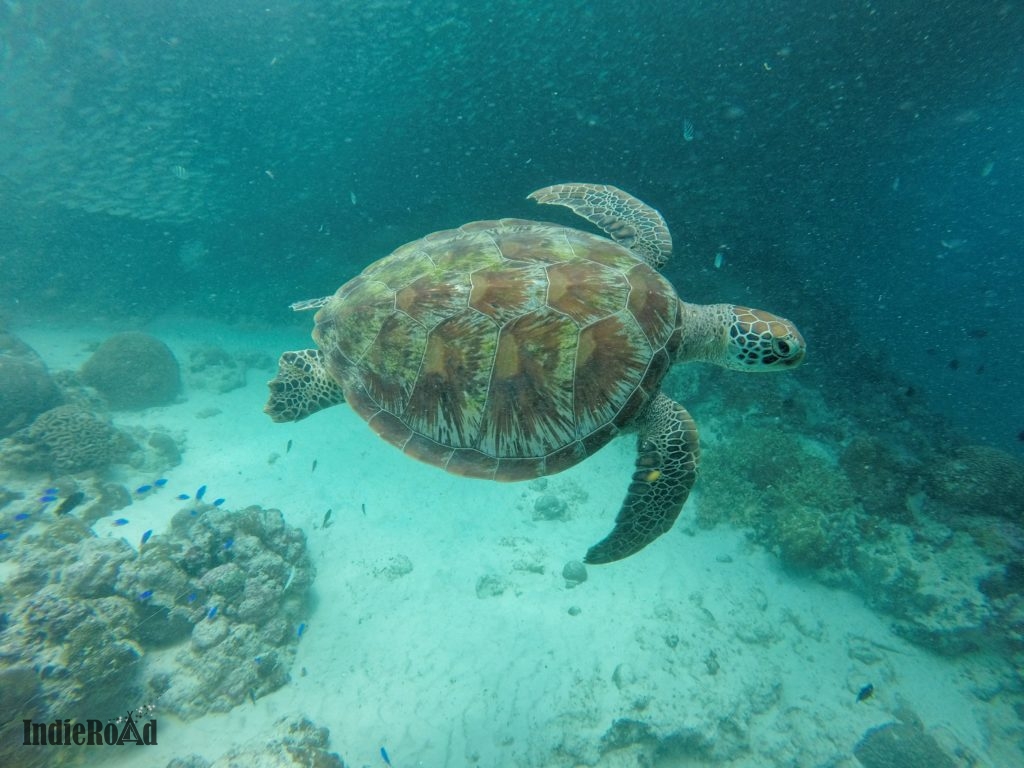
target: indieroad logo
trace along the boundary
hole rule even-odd
[[[73,723],[68,719],[54,721],[50,723],[36,723],[29,719],[23,719],[23,746],[109,745],[133,744],[140,746],[157,744],[157,722],[153,715],[154,705],[148,704],[115,719],[110,719],[104,724],[101,720],[89,719],[84,722]],[[149,721],[142,723],[143,718]]]

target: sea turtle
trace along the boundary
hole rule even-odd
[[[661,381],[673,363],[703,361],[746,372],[791,369],[804,358],[805,342],[792,322],[763,311],[729,304],[695,305],[681,301],[670,283],[657,271],[671,255],[671,236],[659,212],[613,186],[572,183],[545,187],[528,196],[539,203],[566,206],[604,231],[611,239],[557,224],[515,219],[477,221],[406,244],[341,286],[333,296],[292,304],[293,309],[317,309],[313,337],[319,348],[283,353],[265,410],[275,422],[297,421],[327,407],[347,402],[380,436],[413,457],[460,475],[506,481],[528,479],[560,472],[587,458],[624,430],[638,432],[636,467],[613,531],[585,554],[587,563],[608,563],[634,554],[672,527],[696,478],[699,457],[698,432],[688,411],[659,390]]]

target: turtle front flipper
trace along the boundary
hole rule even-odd
[[[700,453],[697,427],[686,409],[660,392],[640,417],[636,470],[612,532],[603,540],[589,549],[585,558],[585,563],[602,564],[619,560],[636,553],[672,527],[696,479]]]
[[[583,183],[568,183],[541,188],[527,197],[541,204],[555,204],[567,207],[600,228],[616,242],[627,248],[653,268],[660,269],[670,258],[672,251],[672,239],[665,221],[658,211],[615,186]]]
[[[323,357],[318,349],[285,352],[280,356],[277,376],[267,384],[271,393],[263,410],[276,422],[287,422],[298,421],[322,409],[345,402],[344,393],[323,364]]]

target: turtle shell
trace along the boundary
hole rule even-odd
[[[631,422],[657,390],[680,344],[680,308],[673,286],[629,250],[601,236],[553,224],[505,219],[469,223],[457,229],[434,233],[397,249],[348,282],[317,312],[314,334],[331,375],[342,385],[348,403],[379,435],[412,456],[457,474],[501,480],[525,479],[562,471],[595,452]]]

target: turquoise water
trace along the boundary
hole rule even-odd
[[[232,750],[281,751],[282,738],[353,765],[881,766],[901,739],[907,765],[1011,765],[1024,761],[1021,638],[1024,536],[1024,409],[1020,408],[1022,279],[1022,10],[1011,3],[662,2],[490,2],[5,3],[0,10],[0,367],[0,578],[0,763],[164,765],[194,753],[212,764]],[[583,220],[525,199],[537,187],[576,181],[616,184],[660,210],[676,245],[664,273],[686,301],[750,303],[793,319],[809,343],[806,363],[781,377],[751,377],[698,365],[673,369],[662,390],[687,406],[702,431],[702,475],[675,528],[638,555],[567,582],[562,568],[610,531],[636,457],[629,437],[549,481],[509,485],[458,479],[399,455],[343,405],[298,424],[275,425],[261,412],[279,353],[311,346],[312,317],[287,305],[326,294],[405,242],[473,220],[518,216],[589,228]],[[140,331],[166,345],[180,382],[166,398],[126,405],[82,368],[106,339]],[[23,747],[22,722],[113,720],[131,711],[160,723],[158,747]],[[152,349],[121,360],[133,383],[161,368]],[[84,419],[58,447],[51,435]]]

